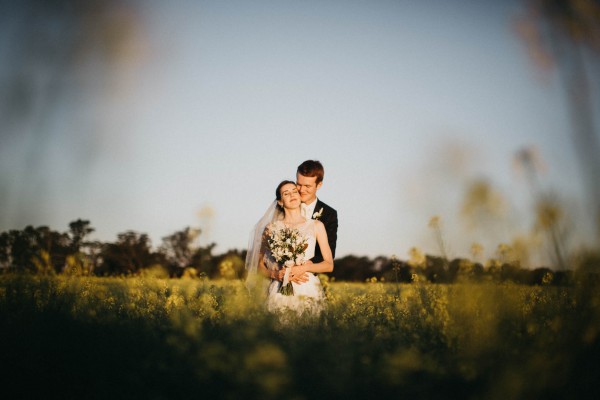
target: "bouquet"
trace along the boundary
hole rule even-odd
[[[293,295],[294,293],[292,284],[289,280],[289,268],[295,265],[300,265],[305,263],[304,253],[308,245],[308,239],[295,228],[284,227],[280,229],[272,229],[267,239],[268,246],[274,259],[288,269],[285,274],[283,284],[279,291],[282,295]]]

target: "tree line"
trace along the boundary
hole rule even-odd
[[[4,271],[12,271],[42,274],[65,274],[107,276],[135,275],[145,273],[154,273],[172,277],[182,276],[186,270],[193,275],[191,271],[211,277],[218,276],[217,267],[227,258],[243,260],[244,254],[237,251],[231,251],[221,255],[213,255],[214,244],[202,247],[194,244],[201,231],[188,227],[163,238],[157,249],[153,249],[151,241],[147,234],[130,231],[118,234],[115,242],[105,242],[89,240],[89,236],[94,230],[89,221],[79,219],[70,223],[68,232],[57,232],[45,226],[38,227],[28,226],[21,230],[11,230],[0,233],[0,267]]]
[[[162,238],[162,243],[154,249],[147,234],[130,231],[118,234],[115,242],[90,241],[89,236],[94,230],[89,221],[80,219],[70,223],[68,232],[57,232],[45,226],[36,227],[28,226],[21,230],[11,230],[0,233],[0,269],[4,272],[24,272],[38,274],[55,274],[101,276],[153,275],[157,277],[223,279],[245,279],[244,263],[246,250],[230,250],[221,254],[214,254],[215,242],[205,246],[196,245],[201,230],[188,227]],[[442,257],[424,255],[418,260],[403,261],[395,258],[382,256],[373,258],[348,255],[335,260],[335,269],[329,276],[331,280],[361,282],[374,280],[388,282],[409,283],[420,282],[447,283],[490,280],[499,282],[508,281],[525,284],[566,284],[572,279],[573,271],[569,270],[556,271],[546,267],[531,269],[521,268],[517,262],[502,262],[488,260],[485,265],[465,259],[448,260]],[[588,263],[598,266],[598,257],[589,259]]]

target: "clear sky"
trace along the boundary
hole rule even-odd
[[[47,124],[45,140],[24,132],[5,141],[1,150],[6,208],[0,223],[1,230],[43,225],[66,232],[69,222],[79,218],[91,220],[97,239],[111,241],[127,229],[149,234],[156,246],[164,236],[191,225],[203,228],[202,243],[217,242],[216,252],[246,248],[249,232],[273,198],[276,185],[283,179],[294,179],[296,166],[306,159],[318,159],[325,165],[325,180],[318,197],[339,211],[338,256],[353,255],[406,257],[411,245],[432,253],[437,251],[428,222],[432,215],[441,216],[451,256],[467,255],[472,241],[482,242],[489,249],[530,228],[531,202],[524,180],[513,171],[513,156],[523,147],[536,146],[547,167],[543,182],[558,191],[577,214],[582,212],[581,189],[570,136],[563,91],[555,75],[541,77],[513,26],[522,9],[518,1],[233,1],[143,2],[136,17],[137,33],[129,48],[128,61],[113,72],[109,84],[94,84],[96,70],[92,62],[78,78],[84,87],[61,104]],[[485,178],[505,197],[509,210],[503,224],[492,232],[464,230],[458,214],[468,181]],[[45,141],[34,162],[23,158],[35,139]]]

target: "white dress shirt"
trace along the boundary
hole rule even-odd
[[[304,213],[304,217],[308,220],[312,219],[312,217],[315,211],[316,204],[318,199],[316,197],[315,199],[312,203],[307,205],[307,204],[302,203],[302,212]]]

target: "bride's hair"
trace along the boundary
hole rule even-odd
[[[297,173],[306,177],[316,177],[316,184],[317,184],[323,181],[324,173],[324,169],[322,165],[319,161],[315,160],[307,160],[300,164],[297,169]]]

